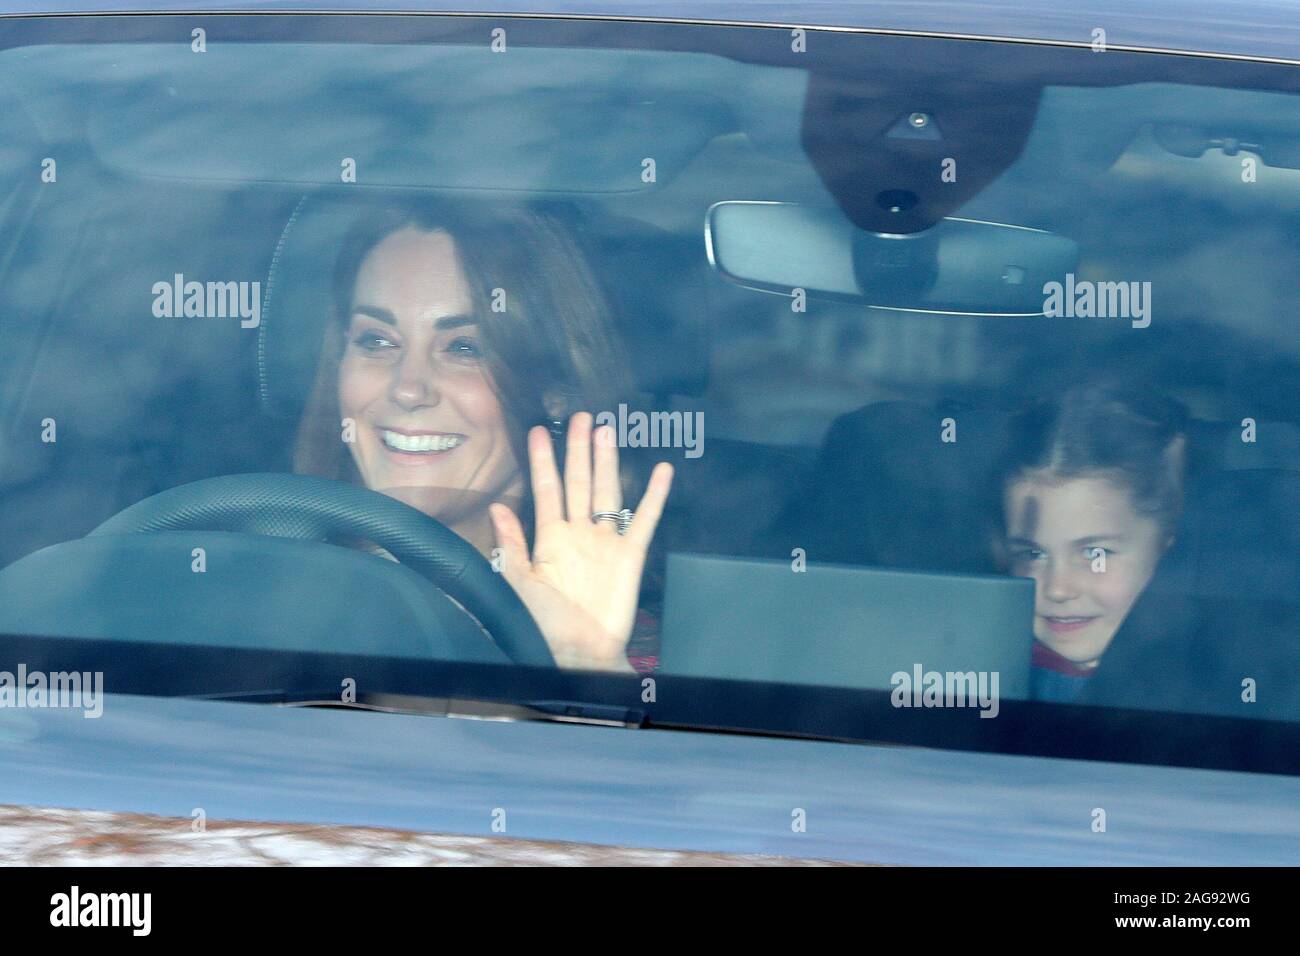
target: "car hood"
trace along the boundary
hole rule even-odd
[[[209,820],[361,826],[430,833],[672,850],[898,864],[1292,865],[1300,852],[1300,778],[695,732],[480,720],[109,694],[97,720],[72,709],[0,709],[0,761],[15,771],[0,776],[0,804],[112,811]],[[1104,810],[1105,831],[1094,831],[1097,809]]]

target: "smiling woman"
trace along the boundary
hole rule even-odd
[[[407,227],[385,237],[368,255],[357,276],[337,377],[340,414],[350,427],[347,437],[354,463],[367,486],[403,500],[443,520],[483,550],[488,538],[486,523],[472,524],[484,511],[482,499],[511,501],[516,507],[523,496],[523,475],[502,407],[485,364],[486,356],[470,290],[450,235]]]
[[[294,468],[301,473],[345,480],[382,492],[439,520],[496,562],[537,620],[559,663],[580,667],[629,669],[625,653],[636,611],[645,554],[670,480],[666,465],[652,478],[637,532],[592,518],[622,511],[624,488],[616,447],[604,429],[593,432],[589,409],[610,407],[629,393],[629,374],[609,313],[578,245],[555,218],[527,208],[463,209],[445,201],[364,210],[341,248],[334,279],[334,312],[328,323],[314,390],[299,430]],[[567,419],[571,425],[563,455],[565,501],[560,500],[556,454],[539,423],[558,438]],[[532,562],[522,528],[536,520]]]

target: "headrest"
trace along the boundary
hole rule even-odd
[[[1243,436],[1248,430],[1238,421],[1194,421],[1189,424],[1189,436],[1193,447],[1200,454],[1206,468],[1227,471],[1266,469],[1300,470],[1300,427],[1291,422],[1262,420],[1255,423],[1253,441],[1244,441]]]
[[[654,394],[701,394],[707,381],[709,355],[702,278],[705,262],[702,236],[692,243],[630,218],[585,215],[568,206],[545,209],[573,232],[605,294],[626,345],[639,389]],[[311,193],[302,197],[278,239],[265,282],[257,354],[259,397],[263,410],[273,418],[300,418],[312,387],[326,323],[334,311],[333,276],[342,242],[360,215],[385,197]]]
[[[1300,574],[1300,513],[1294,505],[1300,494],[1300,473],[1275,469],[1211,472],[1189,485],[1186,512],[1172,547],[1122,625],[1081,702],[1118,707],[1179,710],[1295,720],[1300,713],[1300,692],[1294,647],[1300,635],[1300,607],[1294,584]],[[1260,687],[1258,702],[1244,703],[1243,679],[1249,677]]]
[[[1300,472],[1280,469],[1239,470],[1209,475],[1189,488],[1183,545],[1195,570],[1194,587],[1195,594],[1250,599],[1254,598],[1300,603],[1294,585],[1300,574],[1300,511],[1296,506],[1300,498]]]
[[[701,396],[707,388],[711,358],[711,325],[705,285],[709,272],[702,229],[682,237],[635,218],[600,214],[575,218],[575,230],[615,316],[615,324],[627,348],[632,369],[640,390],[654,396]]]
[[[312,387],[327,321],[334,311],[332,284],[335,266],[344,239],[358,216],[357,204],[338,201],[326,201],[303,196],[282,231],[274,251],[265,284],[257,352],[259,400],[264,411],[275,418],[300,419]]]
[[[813,473],[820,477],[815,487],[799,495],[777,524],[823,561],[982,573],[992,573],[990,506],[984,499],[1003,441],[998,414],[946,405],[934,408],[906,401],[875,402],[837,418],[829,429]],[[958,441],[948,443],[940,440],[943,419],[954,418]]]

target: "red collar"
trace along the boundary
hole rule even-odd
[[[1091,677],[1096,669],[1084,667],[1062,656],[1041,642],[1034,640],[1031,663],[1033,667],[1053,671],[1074,677]]]

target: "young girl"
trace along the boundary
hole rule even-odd
[[[1111,386],[1095,385],[1070,389],[1055,401],[1030,408],[1015,417],[1011,425],[1009,459],[1001,474],[1006,564],[1010,573],[1035,579],[1034,643],[1031,694],[1037,700],[1070,701],[1078,698],[1172,540],[1181,509],[1185,451],[1185,411],[1177,402]]]

